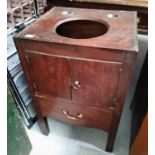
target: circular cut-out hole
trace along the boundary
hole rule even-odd
[[[97,37],[103,35],[108,31],[108,27],[107,24],[106,24],[99,22],[91,20],[71,20],[73,21],[68,21],[60,24],[60,25],[57,26],[56,30],[57,34],[58,34],[65,37],[77,39],[85,39]]]
[[[108,14],[107,17],[110,18],[118,18],[118,14]]]

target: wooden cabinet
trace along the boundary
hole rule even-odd
[[[58,7],[51,10],[28,28],[16,36],[15,43],[19,53],[21,62],[29,85],[30,92],[38,114],[38,119],[42,131],[45,135],[49,133],[46,117],[51,117],[63,121],[77,125],[87,126],[99,128],[109,133],[106,151],[112,151],[123,106],[127,92],[130,83],[138,49],[136,37],[136,13],[134,12],[110,11],[92,10],[92,12],[86,9],[64,8]]]

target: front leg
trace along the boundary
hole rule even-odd
[[[45,135],[48,135],[50,131],[49,128],[48,124],[47,119],[46,117],[38,116],[38,121],[41,132]]]
[[[115,140],[116,136],[119,123],[120,117],[120,116],[115,114],[114,113],[113,118],[110,130],[109,131],[107,143],[106,147],[106,151],[108,152],[112,152],[113,150]]]

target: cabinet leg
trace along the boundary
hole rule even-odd
[[[40,129],[44,135],[48,135],[50,131],[49,128],[48,124],[47,119],[46,117],[38,117],[38,121]]]
[[[119,123],[119,116],[118,115],[114,115],[113,118],[112,124],[110,129],[107,142],[106,149],[107,152],[112,152],[113,150],[115,140],[116,136]]]
[[[110,133],[108,136],[108,139],[106,147],[106,151],[108,152],[112,152],[113,150],[114,145],[115,137],[112,137]]]

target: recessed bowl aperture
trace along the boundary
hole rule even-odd
[[[85,39],[94,38],[105,34],[106,32],[107,34],[108,29],[108,25],[104,23],[93,20],[80,20],[82,19],[78,20],[67,21],[58,25],[56,29],[56,33],[64,37],[76,39]]]

